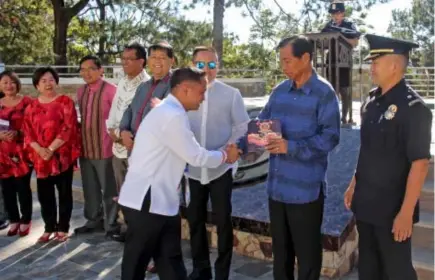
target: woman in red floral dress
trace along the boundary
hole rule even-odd
[[[49,67],[43,67],[36,70],[32,77],[33,84],[40,94],[26,109],[23,127],[24,131],[24,147],[29,150],[30,159],[33,163],[37,178],[37,191],[43,219],[45,223],[45,233],[37,240],[42,243],[48,242],[53,233],[56,240],[62,242],[67,240],[73,204],[72,193],[73,170],[80,153],[80,142],[77,115],[73,100],[67,96],[58,94],[56,90],[59,78],[55,70]],[[59,201],[59,219],[57,222],[57,208],[55,194],[55,185],[58,191]]]
[[[10,228],[7,234],[9,236],[19,235],[24,236],[28,235],[30,231],[32,214],[32,194],[30,186],[31,172],[29,165],[29,161],[24,150],[23,143],[22,123],[24,118],[24,112],[27,106],[32,102],[31,98],[23,96],[18,94],[21,88],[21,84],[18,76],[14,73],[9,71],[5,71],[0,74],[0,86],[4,95],[0,100],[0,177],[2,181],[2,192],[4,199],[5,208],[10,220]]]

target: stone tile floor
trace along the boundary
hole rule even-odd
[[[0,279],[5,280],[29,280],[48,279],[52,280],[59,279],[65,280],[70,279],[120,279],[120,266],[122,259],[123,248],[122,244],[107,240],[100,234],[81,236],[73,236],[65,244],[59,244],[53,241],[44,245],[34,244],[43,231],[43,223],[40,213],[40,208],[34,196],[34,216],[31,234],[24,238],[6,236],[6,230],[0,232]],[[272,263],[252,259],[234,254],[231,275],[231,279],[237,280],[272,279]],[[71,230],[84,223],[82,204],[75,203],[71,223]],[[187,269],[191,270],[191,262],[188,242],[183,241],[182,245]],[[341,279],[345,280],[354,280],[358,279],[354,271],[348,276]],[[216,250],[211,248],[211,258],[213,262],[216,257]],[[156,275],[149,274],[146,279],[159,279]]]

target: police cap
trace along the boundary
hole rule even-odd
[[[420,46],[414,42],[397,39],[370,34],[366,34],[365,37],[369,45],[370,50],[369,55],[364,58],[365,61],[375,59],[383,55],[390,54],[398,54],[403,55],[408,57],[410,52],[413,48],[417,48]]]
[[[345,7],[343,2],[339,1],[333,1],[330,5],[328,12],[331,14],[333,14],[339,12],[345,12]]]

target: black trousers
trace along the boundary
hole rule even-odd
[[[2,180],[2,192],[4,200],[5,209],[9,217],[10,223],[16,223],[29,224],[31,220],[32,216],[32,194],[30,185],[31,175],[31,171],[29,173],[21,177],[10,177]]]
[[[181,242],[181,218],[179,215],[173,216],[166,216],[149,213],[150,199],[150,191],[148,191],[143,203],[141,211],[122,206],[125,219],[128,225],[121,269],[121,280],[143,280],[146,273],[146,266],[153,257],[159,278],[160,280],[183,280],[187,279],[187,274],[182,257]]]
[[[62,232],[68,232],[69,228],[73,205],[72,189],[73,173],[73,168],[72,165],[69,169],[55,176],[50,176],[46,178],[37,178],[37,191],[38,197],[41,207],[41,212],[45,225],[45,232],[53,232],[57,231]],[[59,201],[59,220],[57,223],[57,209],[55,191],[55,185],[57,189]]]
[[[411,243],[411,239],[401,242],[396,242],[389,226],[381,227],[359,221],[357,221],[357,227],[359,234],[359,258],[358,271],[360,280],[417,280],[417,276],[414,268],[412,264]]]
[[[341,118],[342,122],[347,122],[347,120],[352,121],[352,116],[350,112],[351,112],[352,108],[352,103],[351,88],[347,87],[341,87],[339,90],[342,102],[342,116]],[[349,114],[349,119],[347,119],[347,117]]]
[[[320,276],[322,261],[322,248],[321,227],[323,216],[324,197],[321,191],[319,198],[314,202],[303,204],[287,204],[269,199],[270,222],[272,239],[273,261],[273,271],[274,279],[285,280],[294,280],[294,276],[295,256],[298,261],[298,280],[318,280]]]
[[[199,181],[189,179],[190,193],[190,203],[187,210],[187,219],[189,224],[191,249],[194,270],[201,271],[203,276],[209,274],[211,280],[211,273],[209,251],[206,227],[207,213],[207,204],[210,195],[213,212],[213,219],[217,226],[218,244],[218,256],[215,262],[215,280],[227,280],[229,276],[233,247],[233,230],[231,216],[232,208],[231,199],[233,183],[232,170],[230,169],[225,174],[206,185],[202,185]]]

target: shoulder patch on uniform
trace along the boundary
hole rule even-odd
[[[407,100],[409,101],[408,104],[409,107],[413,106],[416,104],[420,103],[425,106],[426,106],[426,104],[421,96],[416,92],[409,86],[408,85]]]

